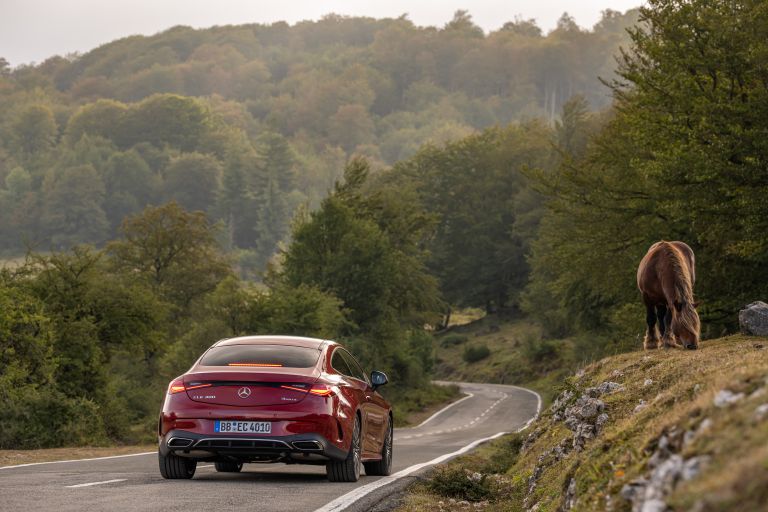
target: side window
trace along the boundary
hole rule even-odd
[[[340,350],[344,357],[348,365],[352,372],[351,376],[369,384],[371,384],[366,377],[365,373],[359,364],[356,360],[350,353],[345,350]]]
[[[338,348],[334,352],[331,359],[331,365],[334,370],[341,374],[348,376],[354,376],[346,361],[342,354],[343,350]]]

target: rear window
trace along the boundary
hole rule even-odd
[[[211,348],[202,358],[200,365],[207,366],[218,366],[266,368],[275,367],[306,368],[313,367],[319,358],[320,350],[304,347],[276,345],[230,345]]]

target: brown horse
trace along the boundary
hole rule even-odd
[[[647,330],[644,342],[644,349],[654,349],[660,346],[693,349],[697,349],[700,341],[700,322],[693,296],[693,288],[695,281],[695,258],[692,250],[686,243],[677,241],[673,242],[661,241],[651,246],[639,265],[637,273],[637,281],[647,312]],[[656,327],[657,319],[661,336],[661,343]]]

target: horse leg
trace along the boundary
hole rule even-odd
[[[659,328],[660,333],[663,338],[667,329],[666,320],[666,315],[667,309],[665,304],[661,304],[656,306],[656,315],[658,320]]]
[[[647,329],[643,345],[646,350],[655,349],[659,347],[659,342],[658,333],[656,327],[656,323],[657,319],[655,310],[653,306],[646,303],[646,308],[647,314],[646,318],[647,324]]]
[[[665,305],[666,312],[665,316],[663,320],[664,324],[664,333],[662,338],[663,346],[666,348],[682,348],[682,345],[678,341],[672,331],[671,324],[672,326],[673,310],[674,306],[670,307]]]

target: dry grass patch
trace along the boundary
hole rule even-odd
[[[480,452],[472,459],[460,459],[452,463],[465,470],[498,472],[504,476],[508,489],[473,507],[485,510],[525,510],[536,505],[539,512],[565,510],[569,485],[576,491],[569,510],[591,511],[596,510],[630,511],[631,503],[621,496],[624,485],[650,475],[649,461],[658,448],[661,436],[677,439],[674,451],[687,461],[697,457],[705,461],[699,473],[687,481],[679,480],[663,498],[672,510],[728,511],[763,511],[768,500],[768,413],[761,417],[755,410],[768,402],[768,346],[765,339],[740,336],[730,337],[704,342],[700,351],[664,350],[623,354],[598,361],[561,383],[560,388],[575,391],[573,401],[587,389],[607,381],[621,383],[621,390],[601,396],[609,420],[596,437],[588,441],[580,451],[569,446],[574,433],[548,411],[530,429],[534,434],[522,450],[507,457],[501,467],[484,466],[475,459],[499,459],[499,453],[515,451],[503,445],[503,439]],[[443,510],[466,510],[466,504],[449,502],[429,485],[415,486],[415,497],[409,497],[406,506],[431,502]],[[553,448],[566,445],[566,455],[554,456]],[[732,403],[724,404],[722,397],[737,397]]]
[[[29,450],[0,450],[0,466],[5,466],[41,462],[68,460],[75,460],[99,457],[139,453],[157,451],[157,446],[153,444],[149,445],[143,445],[108,447],[88,447],[60,448]]]

